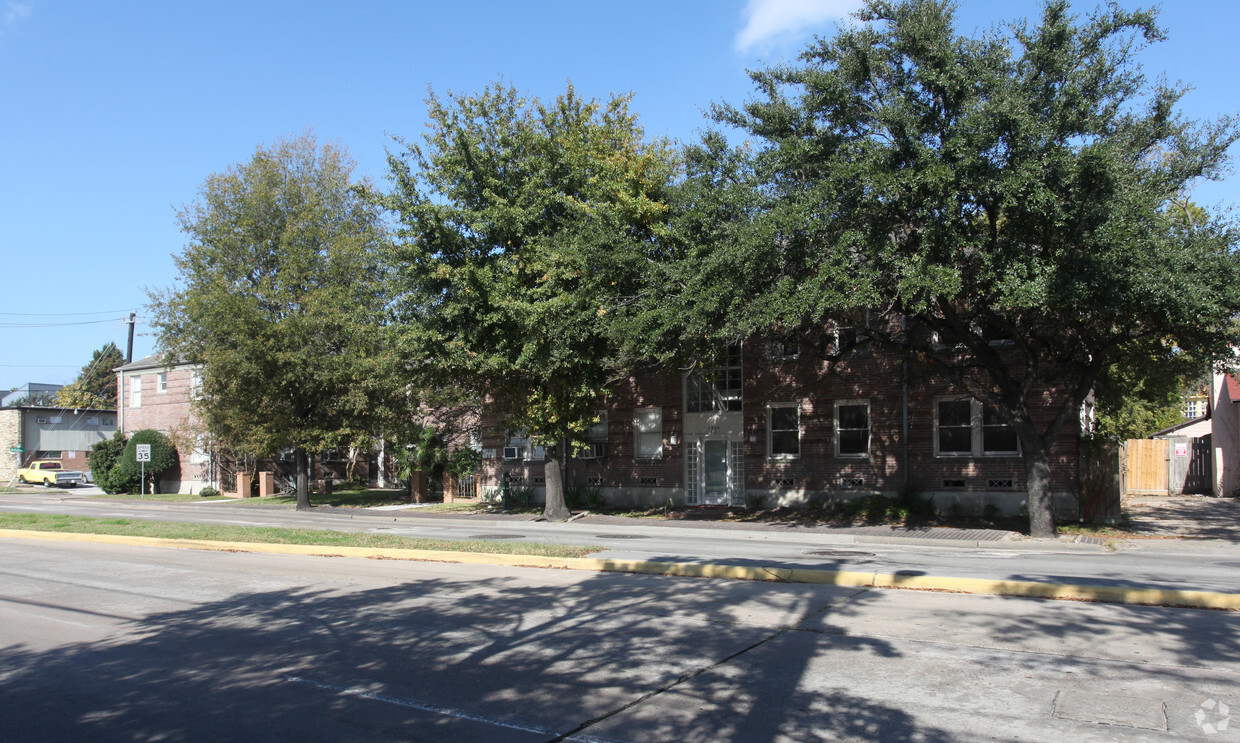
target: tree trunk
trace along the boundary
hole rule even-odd
[[[1050,446],[1039,437],[1030,437],[1032,441],[1023,441],[1027,491],[1027,505],[1030,522],[1030,535],[1036,538],[1055,538],[1057,534],[1051,489]]]
[[[548,456],[545,461],[545,480],[546,500],[544,512],[544,517],[551,521],[566,521],[571,515],[564,498],[563,480],[562,475],[557,457]]]
[[[299,447],[295,449],[296,510],[309,510],[311,506],[309,495],[309,456],[304,448]]]

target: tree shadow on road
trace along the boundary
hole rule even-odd
[[[721,740],[829,739],[880,734],[884,741],[945,741],[951,737],[891,704],[846,693],[838,688],[815,688],[803,675],[812,656],[831,655],[838,664],[860,656],[895,658],[900,654],[889,642],[830,630],[832,616],[848,616],[865,604],[867,594],[851,589],[637,576],[550,573],[545,585],[522,576],[468,580],[445,577],[418,578],[416,566],[389,585],[316,583],[314,558],[307,558],[305,579],[287,589],[241,592],[180,610],[153,614],[129,622],[112,638],[39,650],[11,644],[0,657],[0,715],[9,741],[306,739],[361,740],[553,740],[570,731],[634,739]],[[777,663],[761,658],[813,614],[818,631],[798,634],[796,652],[779,651]],[[250,579],[261,556],[235,556]],[[216,555],[223,576],[235,566]]]

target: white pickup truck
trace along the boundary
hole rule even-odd
[[[54,460],[35,460],[18,472],[18,480],[22,483],[42,484],[47,487],[74,487],[84,480],[83,472],[73,470],[64,470],[61,462]]]

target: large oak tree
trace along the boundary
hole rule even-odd
[[[715,136],[689,155],[696,167],[685,187],[700,192],[683,220],[686,256],[625,320],[659,342],[701,338],[705,328],[720,341],[757,336],[793,336],[832,359],[842,351],[830,334],[838,322],[859,323],[867,311],[891,318],[868,331],[869,342],[909,358],[968,392],[1015,430],[1024,459],[1031,531],[1039,537],[1056,533],[1051,498],[1051,447],[1065,429],[1076,425],[1082,402],[1106,367],[1190,351],[1196,356],[1220,358],[1236,339],[1231,323],[1240,308],[1236,228],[1216,215],[1177,220],[1171,207],[1199,179],[1217,176],[1238,133],[1233,119],[1204,124],[1182,121],[1175,109],[1184,89],[1146,81],[1134,59],[1141,46],[1162,37],[1151,12],[1107,8],[1086,19],[1072,16],[1065,2],[1048,2],[1038,23],[1010,25],[975,38],[956,32],[952,4],[934,0],[870,1],[852,26],[807,48],[796,63],[751,72],[758,94],[742,106],[718,105],[716,119],[746,134],[749,150],[723,147]]]

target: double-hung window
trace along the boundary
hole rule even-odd
[[[996,411],[971,398],[947,398],[936,401],[935,412],[935,455],[947,457],[989,456],[1019,456],[1019,445],[1015,430],[1001,419]]]
[[[658,459],[662,457],[662,408],[640,408],[634,411],[634,455],[636,459]]]
[[[135,408],[141,407],[142,388],[142,376],[133,376],[130,388],[131,392],[130,407]]]
[[[768,456],[773,459],[794,459],[800,457],[800,432],[799,403],[772,403],[768,405],[767,412]]]
[[[868,458],[870,453],[870,408],[868,400],[842,400],[835,403],[834,425],[835,429],[835,456],[842,458]]]

